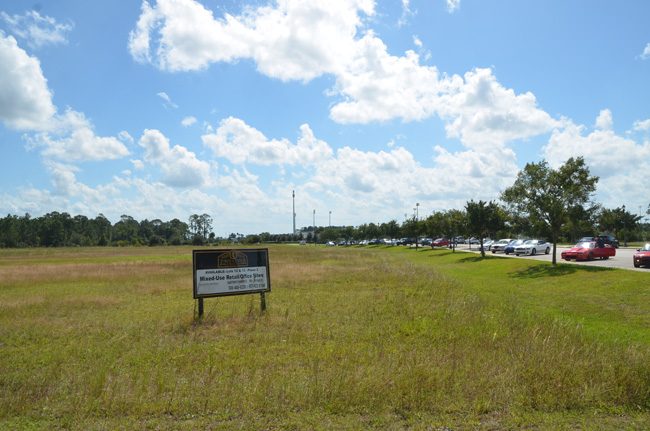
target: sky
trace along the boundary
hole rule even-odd
[[[295,190],[296,226],[336,226],[386,222],[464,206],[468,200],[495,200],[527,163],[545,160],[555,169],[571,157],[582,156],[599,181],[594,199],[608,209],[624,206],[633,213],[643,213],[650,203],[648,184],[650,161],[650,4],[647,0],[612,1],[410,0],[252,1],[183,0],[111,1],[59,0],[55,2],[0,0],[0,214],[40,216],[53,210],[94,217],[101,213],[115,223],[124,213],[138,219],[187,220],[191,214],[211,214],[215,233],[289,233],[292,229],[292,194]]]

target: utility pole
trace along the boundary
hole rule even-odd
[[[296,221],[295,202],[295,190],[292,191],[293,210],[293,228],[292,235],[295,236],[296,234]]]
[[[418,227],[419,209],[419,203],[416,203],[415,211],[415,229],[416,235],[415,239],[416,251],[418,250],[418,239],[419,231]]]

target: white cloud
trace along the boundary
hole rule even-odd
[[[182,126],[187,127],[189,127],[195,124],[197,121],[196,117],[192,116],[186,116],[188,117],[184,117],[181,122]]]
[[[460,76],[441,76],[436,67],[420,65],[420,55],[410,50],[400,56],[390,55],[385,44],[370,30],[364,31],[364,18],[374,15],[374,3],[370,0],[354,0],[325,3],[288,0],[257,8],[249,8],[240,16],[225,14],[223,18],[215,19],[211,11],[192,0],[160,0],[153,6],[143,2],[141,17],[131,35],[130,49],[133,57],[139,61],[151,62],[161,69],[174,71],[203,69],[213,62],[232,62],[241,59],[253,59],[261,73],[278,79],[307,81],[323,74],[335,76],[335,86],[328,94],[342,98],[331,107],[330,116],[334,121],[344,124],[394,120],[417,121],[437,115],[445,119],[449,136],[459,138],[467,145],[475,145],[479,139],[502,143],[514,139],[523,139],[551,131],[557,124],[547,113],[538,108],[535,96],[529,92],[519,94],[500,85],[489,69],[477,69]],[[449,11],[457,10],[461,2],[449,0]],[[410,2],[402,1],[402,9],[409,10]],[[423,45],[420,39],[414,38],[415,45],[421,49]],[[157,44],[152,43],[153,36],[157,36]],[[431,54],[422,52],[426,59]]]
[[[408,51],[404,57],[391,56],[387,51],[387,46],[370,32],[361,39],[356,46],[357,50],[355,60],[348,65],[345,71],[338,76],[336,89],[345,99],[341,102],[337,103],[331,108],[330,115],[333,120],[342,123],[367,123],[373,121],[385,121],[395,118],[401,118],[406,121],[420,120],[431,116],[435,113],[441,94],[448,92],[453,81],[440,79],[437,67],[420,66],[419,57],[414,51]]]
[[[168,95],[168,94],[164,92],[160,92],[156,94],[163,100],[163,106],[168,107],[174,108],[174,109],[178,108],[178,105],[174,103]]]
[[[19,130],[48,130],[51,126],[50,121],[56,110],[52,102],[52,95],[47,85],[47,81],[42,72],[39,60],[30,56],[22,49],[18,45],[15,39],[11,36],[5,36],[0,30],[0,120],[8,127]]]
[[[538,108],[535,96],[529,92],[517,94],[511,89],[506,88],[497,81],[490,69],[476,69],[465,74],[464,79],[454,78],[451,86],[453,90],[442,96],[438,102],[437,111],[447,122],[446,129],[448,136],[459,138],[467,146],[473,147],[504,143],[514,140],[527,138],[548,132],[560,124],[544,111]]]
[[[286,139],[279,140],[266,138],[263,133],[248,125],[242,120],[230,117],[221,121],[219,126],[214,134],[207,134],[202,136],[203,143],[212,150],[216,157],[223,157],[236,164],[249,163],[260,165],[307,165],[316,163],[331,156],[332,151],[328,144],[316,138],[309,126],[305,124],[300,127],[300,135],[295,145]]]
[[[650,129],[650,119],[645,119],[647,120],[639,120],[634,122],[633,126],[633,130],[638,131],[649,131]]]
[[[586,134],[586,128],[581,125],[577,125],[571,122],[567,122],[563,128],[554,130],[547,145],[543,149],[544,156],[552,166],[559,166],[570,157],[584,156],[586,162],[599,176],[607,176],[617,172],[628,171],[630,166],[637,166],[639,161],[650,161],[650,142],[640,145],[633,140],[619,136],[610,129],[598,129]]]
[[[118,139],[125,143],[131,144],[134,143],[134,140],[132,136],[126,131],[120,131],[118,135]]]
[[[56,159],[67,162],[84,161],[113,160],[129,155],[129,151],[121,141],[114,137],[102,137],[95,135],[91,122],[81,113],[69,109],[62,115],[57,115],[51,120],[52,126],[51,131],[38,134],[27,139],[33,148],[42,148],[42,154],[46,157]]]
[[[460,6],[460,1],[462,0],[446,0],[447,9],[449,13],[452,13],[456,11]]]
[[[4,12],[0,12],[0,18],[7,23],[9,31],[16,36],[26,41],[29,46],[36,48],[52,44],[67,44],[67,33],[71,31],[74,27],[72,23],[63,24],[59,23],[52,17],[40,15],[37,11],[27,11],[24,15],[9,15]]]
[[[68,162],[75,161],[116,159],[128,154],[127,148],[118,139],[111,137],[99,137],[94,134],[92,125],[83,114],[69,109],[62,116],[56,113],[57,109],[52,102],[52,96],[37,58],[31,57],[17,45],[16,40],[11,36],[5,37],[0,31],[0,119],[6,126],[14,129],[41,133],[26,138],[30,146],[42,148],[44,156]]]
[[[208,163],[198,159],[194,153],[181,146],[177,145],[170,147],[169,141],[160,131],[146,129],[139,141],[139,145],[145,149],[144,161],[159,166],[163,176],[163,182],[168,185],[175,187],[196,187],[204,185],[209,182],[210,176],[210,167]]]
[[[600,111],[599,115],[596,120],[595,124],[595,128],[601,130],[611,130],[613,126],[613,120],[611,111],[609,109],[605,109]]]
[[[641,55],[640,54],[641,59],[645,59],[643,60],[650,58],[650,43],[648,43],[645,47]]]
[[[232,62],[241,59],[253,59],[263,74],[284,80],[309,80],[326,73],[336,73],[351,55],[352,44],[357,28],[361,26],[360,12],[368,16],[374,15],[374,1],[368,0],[321,2],[281,1],[272,6],[249,8],[240,16],[226,15],[220,19],[215,19],[211,11],[194,0],[159,0],[153,7],[145,1],[136,28],[130,33],[129,50],[135,61],[152,63],[162,70],[177,71],[200,70],[215,62]]]
[[[417,201],[427,208],[446,208],[463,205],[469,199],[496,199],[501,191],[512,183],[518,170],[515,152],[504,146],[481,147],[459,152],[451,152],[439,146],[433,149],[431,161],[433,166],[424,166],[409,150],[394,143],[385,151],[363,151],[347,146],[333,152],[327,143],[318,139],[305,124],[301,129],[301,135],[296,145],[285,139],[269,139],[256,129],[236,118],[227,118],[221,122],[215,134],[203,136],[204,144],[212,149],[217,157],[223,157],[235,164],[279,165],[288,169],[293,178],[300,178],[301,184],[293,185],[301,197],[302,205],[321,209],[328,201],[338,208],[339,217],[355,223],[367,222],[368,213],[379,220],[394,218],[396,210]],[[252,184],[249,192],[263,202],[276,202],[284,196],[280,192],[287,187],[286,179],[275,182],[273,191],[259,189],[257,177],[244,170],[235,176],[236,169],[230,172],[224,167],[224,174],[217,181],[220,187],[234,188],[236,183]],[[292,161],[303,160],[297,164],[299,170],[291,169]],[[318,150],[307,150],[316,141]],[[309,169],[303,170],[304,165],[309,165]]]
[[[407,24],[410,17],[414,15],[414,12],[411,11],[410,6],[410,0],[402,0],[402,14],[399,20],[398,21],[398,27],[401,27]]]

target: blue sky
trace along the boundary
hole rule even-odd
[[[136,218],[187,219],[193,212],[213,215],[215,233],[291,232],[291,190],[296,190],[297,227],[311,225],[314,208],[318,225],[327,225],[330,210],[334,226],[405,219],[419,202],[420,216],[439,209],[462,208],[468,199],[495,200],[527,162],[545,160],[556,167],[572,156],[584,156],[592,172],[600,177],[595,198],[607,208],[625,206],[635,213],[648,206],[647,179],[650,159],[650,2],[562,1],[531,2],[450,0],[225,2],[213,0],[92,1],[0,2],[0,213],[41,215],[54,210],[93,217],[101,212],[114,222],[124,213]]]

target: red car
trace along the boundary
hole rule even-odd
[[[639,267],[643,265],[646,266],[650,266],[650,243],[646,243],[644,247],[636,251],[633,256],[633,261],[634,267]]]
[[[445,238],[438,238],[431,243],[431,247],[445,247],[449,246],[449,240]]]
[[[578,242],[574,247],[561,253],[561,258],[568,261],[572,259],[579,260],[592,260],[598,258],[603,259],[607,259],[616,255],[616,249],[609,245],[598,246],[595,241]]]

